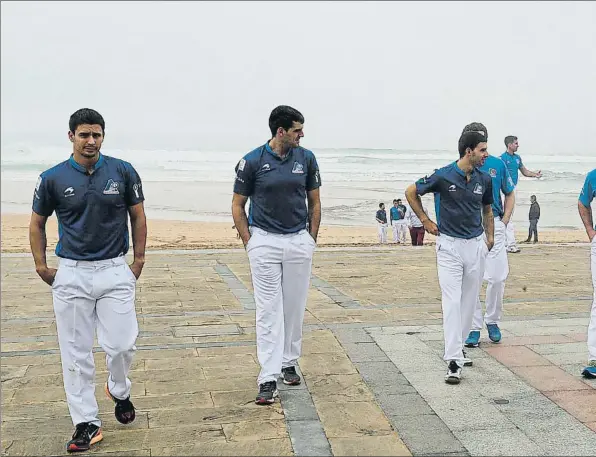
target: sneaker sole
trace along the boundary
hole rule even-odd
[[[470,362],[464,362],[464,366],[466,367],[470,367],[473,366],[473,361],[468,361]]]
[[[276,398],[278,397],[278,391],[276,390],[273,394],[273,398],[269,400],[263,399],[258,399],[258,398],[255,400],[255,404],[260,405],[269,405],[274,403]]]
[[[112,395],[109,391],[108,387],[108,383],[106,382],[104,387],[105,393],[108,399],[110,399],[115,405],[117,401]],[[136,411],[133,406],[133,416],[132,420],[127,421],[123,421],[119,418],[116,415],[116,419],[119,421],[118,422],[124,425],[127,425],[133,422],[136,418]]]
[[[89,451],[91,446],[103,440],[103,436],[101,430],[100,431],[95,437],[91,439],[89,447],[84,448],[74,447],[67,447],[67,452],[69,453],[84,452]]]
[[[584,369],[581,374],[586,378],[591,379],[596,379],[596,375],[593,374],[587,370]]]
[[[296,385],[300,385],[301,384],[301,380],[299,380],[292,382],[287,381],[283,378],[282,377],[282,382],[286,385],[292,386]]]
[[[479,347],[479,343],[465,343],[464,346],[468,348],[477,348]]]
[[[460,378],[451,377],[447,377],[445,381],[446,383],[456,385],[454,384],[459,384],[461,380]]]

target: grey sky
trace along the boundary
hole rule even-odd
[[[107,125],[106,147],[221,149],[248,150],[268,138],[267,117],[276,104],[291,104],[306,116],[305,147],[357,147],[411,149],[454,149],[463,124],[482,120],[489,129],[491,152],[500,152],[505,134],[518,134],[524,152],[561,153],[584,150],[596,152],[593,139],[596,127],[596,2],[303,2],[134,3],[114,2],[2,2],[2,40],[2,143],[33,141],[65,146],[68,116],[79,107],[93,107],[104,115]]]

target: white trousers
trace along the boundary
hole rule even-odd
[[[506,249],[516,247],[515,232],[515,227],[513,221],[513,216],[515,209],[515,205],[511,214],[510,220],[506,227]],[[514,193],[516,200],[517,205],[517,191],[515,188]]]
[[[392,220],[393,237],[393,241],[396,242],[406,243],[407,224],[406,220]]]
[[[592,361],[596,361],[596,237],[593,238],[591,245],[591,267],[593,290],[594,290],[592,307],[591,310],[591,317],[589,326],[588,331],[588,338],[589,360]]]
[[[378,227],[378,238],[380,243],[386,243],[387,241],[387,232],[386,234],[387,224],[385,223],[377,223]]]
[[[83,422],[90,422],[100,426],[97,402],[95,396],[95,365],[92,351],[96,329],[99,344],[105,352],[108,372],[108,388],[114,397],[125,400],[130,394],[131,382],[127,377],[136,348],[135,343],[138,333],[138,326],[135,309],[135,295],[136,279],[123,257],[99,261],[76,261],[62,258],[52,288],[53,300],[61,358],[65,391],[70,414],[74,425]]]
[[[503,309],[503,302],[505,283],[509,273],[509,267],[506,246],[506,227],[499,217],[495,217],[494,222],[494,246],[488,254],[486,258],[485,269],[483,277],[480,281],[482,285],[483,279],[487,281],[486,300],[486,312],[484,316],[484,323],[489,324],[498,324],[501,320]],[[483,325],[482,306],[478,295],[473,321],[472,330],[480,330]]]
[[[301,352],[303,322],[311,276],[312,259],[316,244],[306,229],[294,234],[274,234],[251,226],[251,237],[248,242],[247,249],[252,278],[256,308],[256,327],[257,355],[261,368],[257,381],[258,384],[277,380],[281,373],[281,369],[296,365]]]
[[[470,330],[477,302],[488,249],[482,235],[469,240],[452,237],[440,234],[437,238],[437,264],[438,276],[442,294],[442,307],[445,349],[444,360],[449,361],[454,360],[463,368],[463,343]]]

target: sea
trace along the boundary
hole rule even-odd
[[[351,226],[375,226],[375,211],[381,201],[390,206],[393,198],[404,198],[404,191],[408,185],[457,159],[457,152],[445,150],[354,149],[312,148],[318,160],[323,186],[321,190],[323,224]],[[102,153],[123,159],[132,163],[141,176],[146,199],[145,205],[148,217],[170,220],[232,222],[230,208],[234,178],[234,167],[246,151],[180,150],[144,150],[103,148]],[[587,172],[596,168],[596,157],[588,152],[571,152],[552,155],[519,150],[525,165],[529,170],[542,170],[542,179],[519,177],[516,209],[513,218],[517,228],[527,224],[530,196],[535,194],[541,206],[539,229],[579,229],[583,227],[577,213],[577,200]],[[40,173],[69,157],[69,148],[18,145],[2,145],[1,158],[1,213],[30,213],[34,185]],[[423,203],[430,215],[435,216],[432,196],[424,196]]]

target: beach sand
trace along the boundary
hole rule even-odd
[[[236,236],[236,230],[232,228],[233,223],[158,220],[148,219],[147,250],[174,249],[207,249],[242,248],[242,243]],[[323,224],[319,232],[318,245],[329,247],[358,246],[373,246],[378,245],[375,226],[339,226]],[[28,229],[29,215],[21,214],[1,214],[1,252],[29,252]],[[547,231],[538,229],[541,243],[564,243],[587,242],[587,236],[583,230],[553,230]],[[52,216],[48,221],[47,229],[48,243],[48,250],[54,250],[58,236],[56,217]],[[527,227],[516,223],[516,237],[518,241],[527,238]],[[427,233],[425,237],[425,244],[433,244],[435,237]],[[388,227],[388,240],[392,238],[391,231]],[[401,247],[389,242],[389,246]]]

